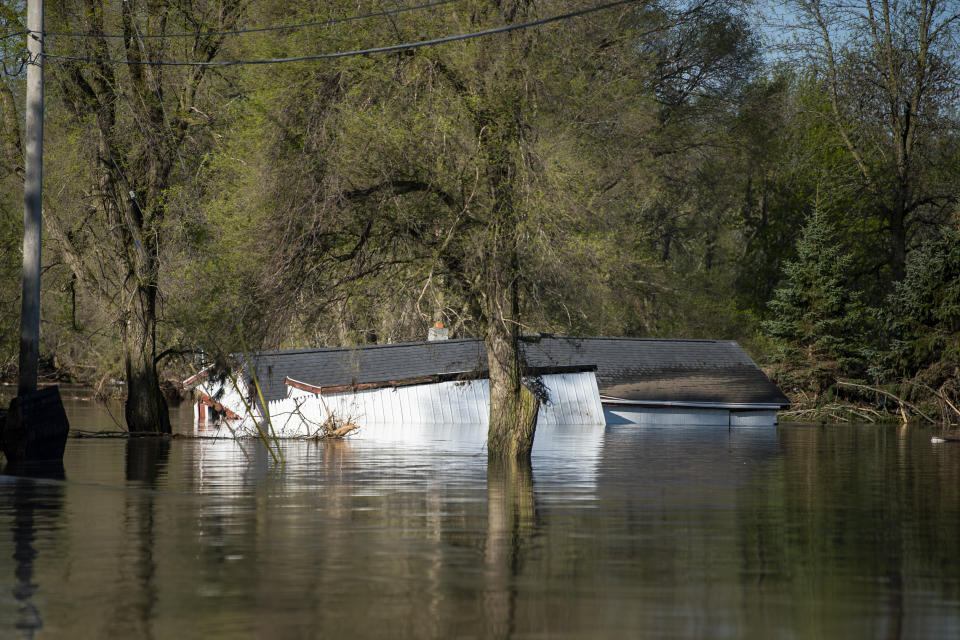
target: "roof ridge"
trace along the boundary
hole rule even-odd
[[[568,340],[599,340],[622,341],[671,342],[724,343],[736,342],[735,340],[700,338],[668,338],[646,337],[601,336],[575,336],[553,335],[540,335],[532,334],[522,336],[521,339],[525,341],[529,339],[538,339],[545,340],[549,339]]]
[[[269,350],[251,353],[251,357],[258,355],[278,356],[287,355],[300,355],[314,353],[324,353],[343,352],[372,349],[383,349],[438,344],[480,342],[481,338],[459,338],[435,341],[417,341],[390,343],[359,345],[335,347],[320,347],[303,349]]]
[[[268,350],[254,352],[250,354],[252,358],[256,356],[276,356],[342,352],[364,350],[401,348],[434,344],[460,344],[474,342],[482,342],[482,338],[476,337],[468,337],[434,341],[411,341],[391,343],[358,345],[333,347],[319,347],[300,349]],[[667,338],[645,337],[603,336],[577,336],[546,334],[527,334],[521,336],[521,341],[530,344],[535,344],[541,340],[576,341],[602,341],[679,343],[735,343],[735,340],[696,338]]]

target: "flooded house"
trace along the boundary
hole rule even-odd
[[[459,425],[484,425],[488,422],[489,390],[484,340],[468,338],[349,347],[257,352],[236,376],[219,378],[210,368],[184,381],[197,390],[196,423],[203,425],[220,418],[242,433],[249,432],[268,415],[277,435],[297,437],[313,435],[328,418],[348,420],[366,428],[375,425],[434,425],[436,429],[457,429]],[[520,344],[527,364],[528,381],[542,399],[537,424],[601,426],[609,424],[760,426],[776,424],[777,411],[789,406],[788,400],[734,340],[590,338],[552,336],[526,336]]]

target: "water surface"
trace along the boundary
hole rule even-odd
[[[928,638],[960,638],[960,444],[931,445],[928,432],[875,426],[828,428],[784,425],[774,428],[659,427],[555,430],[539,434],[531,468],[488,468],[481,434],[460,438],[449,430],[373,434],[341,442],[286,442],[284,467],[273,467],[261,445],[224,440],[69,440],[62,473],[42,479],[0,474],[0,637],[75,638],[285,638],[289,637],[480,638],[492,637]],[[114,429],[112,421],[96,405],[67,403],[74,428]],[[189,408],[177,416],[181,430],[189,430]]]

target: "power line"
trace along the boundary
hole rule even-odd
[[[636,2],[639,0],[620,0],[588,8],[527,22],[508,25],[470,33],[400,44],[358,50],[280,58],[244,60],[218,61],[163,61],[125,60],[62,55],[43,52],[43,57],[55,60],[62,60],[116,64],[170,66],[191,66],[220,67],[244,65],[259,65],[341,58],[362,55],[402,51],[519,30],[577,17],[618,6]]]
[[[459,0],[438,0],[433,2],[370,13],[296,24],[221,31],[171,33],[167,34],[140,34],[139,39],[150,39],[207,37],[225,35],[235,35],[292,30],[310,27],[329,25],[397,14],[436,7],[452,3]],[[44,31],[44,37],[92,38],[121,39],[128,37],[124,34],[105,34],[74,32],[56,32]]]

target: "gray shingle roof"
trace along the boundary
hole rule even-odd
[[[765,404],[787,406],[789,401],[735,341],[690,339],[581,338],[551,338],[526,346],[527,357],[536,362],[546,359],[555,364],[596,364],[598,384],[601,395],[639,402],[682,402],[712,404]]]
[[[528,364],[533,367],[596,365],[598,384],[602,395],[640,402],[688,402],[712,404],[788,404],[787,399],[756,365],[736,342],[716,340],[551,337],[524,337],[523,347]],[[263,352],[252,356],[265,399],[269,401],[286,397],[285,377],[323,387],[401,379],[445,373],[467,373],[487,369],[483,340],[470,338],[430,342],[400,343],[359,347]]]
[[[268,402],[286,396],[285,377],[319,386],[329,386],[402,379],[442,373],[464,373],[483,369],[487,366],[483,341],[475,339],[461,339],[431,342],[401,343],[356,347],[266,352],[251,355],[265,398]]]

